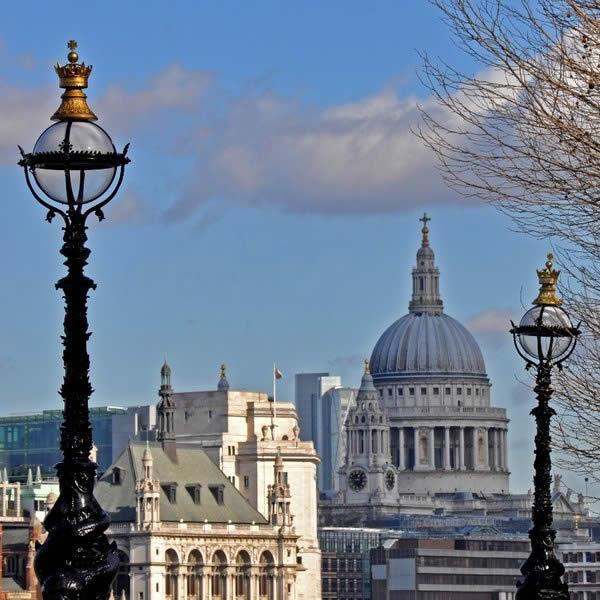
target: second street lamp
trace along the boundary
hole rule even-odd
[[[67,64],[55,66],[63,92],[61,105],[51,119],[59,121],[44,131],[36,142],[33,152],[27,154],[22,150],[19,165],[23,167],[27,184],[35,199],[48,210],[46,218],[49,222],[58,215],[64,222],[62,253],[68,273],[55,286],[64,292],[65,308],[63,345],[64,379],[60,392],[64,405],[60,444],[64,459],[57,467],[61,494],[43,522],[48,534],[45,543],[38,547],[34,565],[45,600],[89,599],[100,600],[107,598],[118,567],[118,557],[115,545],[109,543],[105,533],[111,521],[92,494],[98,464],[90,460],[92,437],[88,405],[92,389],[89,378],[87,294],[96,284],[83,273],[90,251],[86,246],[86,220],[92,214],[102,221],[104,217],[102,209],[115,195],[123,180],[127,148],[121,153],[117,152],[108,134],[92,122],[97,118],[87,105],[84,92],[92,67],[78,62],[77,43],[71,39]]]
[[[534,307],[525,313],[518,326],[513,325],[511,331],[517,352],[526,362],[526,368],[536,367],[536,385],[534,389],[539,404],[530,411],[536,420],[534,475],[534,501],[532,509],[533,526],[529,533],[532,550],[530,555],[520,569],[525,579],[517,584],[516,600],[569,600],[568,585],[561,580],[565,568],[554,553],[554,541],[556,532],[553,528],[553,513],[551,495],[551,450],[550,423],[555,411],[549,404],[552,392],[551,383],[551,370],[556,366],[560,371],[563,363],[574,351],[579,333],[578,326],[574,328],[567,312],[561,308],[561,301],[556,295],[555,286],[560,272],[552,269],[553,255],[549,253],[545,268],[537,271],[540,287],[539,296],[533,301]]]

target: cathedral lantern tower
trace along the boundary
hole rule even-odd
[[[350,504],[363,503],[376,504],[394,496],[397,476],[395,467],[391,464],[389,420],[373,382],[369,367],[369,361],[365,359],[365,368],[359,391],[354,404],[349,408],[346,423],[346,461],[341,470],[341,488],[346,490],[346,501]]]
[[[142,460],[142,471],[141,475],[136,481],[136,523],[137,527],[147,529],[157,526],[160,522],[160,481],[153,476],[153,459],[148,445],[144,452]]]
[[[172,397],[173,393],[171,385],[171,370],[166,360],[161,368],[161,384],[158,392],[160,399],[157,406],[158,427],[157,438],[162,444],[164,451],[174,463],[177,459],[176,448],[175,429],[174,425],[175,421],[175,403]]]

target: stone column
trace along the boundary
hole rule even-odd
[[[489,469],[490,465],[489,448],[489,431],[487,427],[483,428],[484,432],[483,440],[484,454],[484,463],[483,468]]]
[[[435,469],[435,431],[434,427],[429,427],[429,465],[432,470]]]
[[[459,429],[459,470],[463,471],[466,469],[465,462],[465,429],[462,425]]]
[[[502,430],[503,438],[503,458],[505,471],[509,470],[508,456],[508,452],[507,435],[508,433],[507,429],[503,429],[505,430]]]
[[[451,466],[450,461],[450,427],[446,426],[444,429],[444,470],[450,470]]]
[[[477,471],[478,457],[477,431],[476,426],[471,428],[472,436],[472,469]]]
[[[419,435],[419,428],[413,426],[414,440],[414,456],[415,460],[414,469],[419,469],[420,459]]]
[[[404,437],[404,427],[400,427],[399,430],[398,442],[399,444],[399,470],[405,470],[406,468],[405,460]]]
[[[496,471],[501,471],[502,469],[501,464],[500,451],[500,447],[501,431],[497,427],[494,431],[494,466]]]
[[[17,482],[15,492],[16,496],[15,501],[16,516],[20,516],[21,508],[21,495],[20,482]]]
[[[504,456],[504,440],[503,431],[502,429],[498,429],[499,452],[499,466],[501,471],[505,471]]]

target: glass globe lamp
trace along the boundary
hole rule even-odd
[[[110,137],[100,126],[88,121],[60,121],[45,130],[35,144],[30,160],[31,171],[38,186],[50,199],[63,204],[86,204],[98,198],[108,190],[114,180],[117,165],[116,161],[117,153]]]
[[[561,301],[556,295],[555,286],[560,272],[552,269],[552,255],[549,254],[545,269],[538,270],[538,276],[540,284],[540,292],[533,304],[535,305],[524,314],[518,326],[513,326],[511,330],[516,348],[519,353],[527,362],[550,365],[561,363],[573,352],[580,329],[574,327],[568,314],[560,305]]]

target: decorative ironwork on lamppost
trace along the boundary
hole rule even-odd
[[[68,274],[57,282],[56,287],[64,292],[65,306],[63,346],[64,378],[60,391],[64,404],[60,444],[64,459],[57,466],[61,494],[44,522],[48,535],[43,545],[38,545],[34,565],[42,590],[44,600],[86,599],[101,600],[108,598],[110,586],[118,567],[117,546],[109,543],[105,533],[111,521],[92,494],[98,464],[90,460],[92,441],[88,404],[92,389],[89,379],[87,300],[89,290],[96,287],[93,280],[83,274],[90,252],[86,246],[86,220],[92,213],[101,221],[104,217],[102,209],[115,195],[123,180],[125,165],[130,161],[126,156],[128,145],[121,154],[117,152],[109,135],[94,122],[97,118],[88,107],[84,93],[92,67],[78,62],[77,43],[72,39],[69,44],[68,64],[54,66],[63,92],[61,105],[51,118],[56,121],[39,136],[32,153],[26,153],[19,147],[22,157],[18,164],[23,167],[27,184],[35,199],[48,210],[46,218],[49,222],[58,215],[64,221],[62,253]]]
[[[530,411],[536,420],[534,472],[534,501],[532,509],[533,526],[529,533],[532,550],[530,555],[521,568],[525,580],[517,583],[517,600],[569,600],[568,585],[561,580],[565,568],[554,553],[554,541],[556,532],[553,528],[553,514],[551,496],[551,452],[550,421],[555,412],[549,404],[552,392],[551,383],[551,370],[556,366],[560,371],[563,363],[574,351],[579,333],[579,324],[574,328],[568,314],[561,306],[561,300],[557,297],[555,287],[560,272],[552,269],[553,254],[548,254],[545,268],[537,271],[540,287],[539,296],[533,301],[534,307],[527,311],[517,327],[511,322],[514,343],[518,353],[526,362],[526,369],[533,367],[537,369],[535,392],[537,396],[537,406]]]

